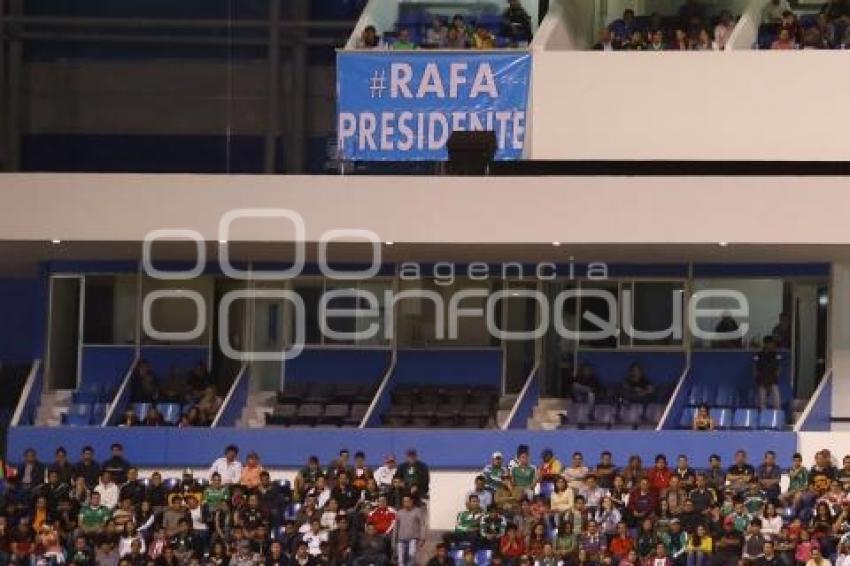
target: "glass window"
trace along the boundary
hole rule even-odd
[[[606,325],[612,324],[616,330],[619,326],[619,284],[615,282],[586,282],[581,284],[580,299],[580,309],[581,313],[579,322],[580,334],[580,346],[592,348],[618,348],[617,332],[607,332]],[[603,321],[603,327],[596,323],[596,319]]]
[[[746,331],[741,338],[720,340],[698,335],[694,336],[692,341],[695,348],[706,348],[755,349],[760,348],[762,339],[772,333],[782,312],[787,312],[791,302],[787,299],[786,284],[782,279],[695,279],[693,287],[692,308],[720,310],[721,314],[716,316],[702,317],[697,321],[700,332],[722,332],[729,333],[746,325]],[[700,298],[699,292],[711,293]],[[744,302],[737,300],[741,294],[744,298]]]
[[[108,275],[86,276],[85,283],[84,343],[102,345],[132,345],[136,343],[137,330],[138,298],[138,275]]]
[[[142,329],[145,343],[151,343],[177,345],[208,345],[213,314],[214,278],[210,276],[202,276],[191,280],[179,281],[168,281],[145,278],[142,285],[143,301],[154,292],[166,292],[167,294],[153,301],[150,305],[150,329]],[[151,329],[161,333],[191,333],[199,323],[198,318],[200,309],[204,311],[206,324],[202,328],[199,336],[191,340],[173,339],[159,340],[147,332]],[[190,292],[201,296],[200,305],[190,298]]]
[[[683,309],[684,287],[682,282],[636,282],[630,286],[630,315],[631,329],[626,329],[624,324],[623,332],[632,346],[680,346],[683,342],[685,314]],[[673,317],[677,310],[680,316]],[[623,310],[628,307],[624,303]]]

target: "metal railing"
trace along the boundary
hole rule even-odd
[[[44,379],[42,371],[42,359],[35,359],[30,369],[27,379],[23,388],[10,424],[11,427],[19,426],[24,418],[29,421],[34,421],[34,414],[37,409],[38,402],[43,391]],[[33,424],[31,422],[25,424]]]
[[[245,362],[240,369],[220,407],[211,425],[212,428],[218,427],[224,416],[235,410],[237,406],[244,408],[245,402],[247,400],[249,385],[249,378],[250,372],[248,371],[249,365]]]
[[[534,366],[530,372],[506,420],[501,426],[502,431],[510,428],[529,390],[536,379],[539,366],[539,362],[534,364]]]
[[[125,404],[125,399],[130,393],[129,387],[137,365],[140,359],[140,355],[138,349],[128,369],[123,378],[120,386],[108,409],[101,426],[105,427],[109,425],[119,407]]]

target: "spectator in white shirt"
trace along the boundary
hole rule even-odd
[[[225,450],[225,455],[214,462],[211,467],[209,473],[210,478],[215,473],[219,474],[224,485],[234,485],[239,484],[242,473],[242,464],[237,460],[238,452],[238,448],[234,445],[230,445]]]
[[[117,507],[119,500],[119,488],[112,480],[110,472],[104,471],[101,475],[100,483],[96,486],[94,491],[100,494],[101,504],[113,510]]]
[[[388,455],[385,459],[385,463],[375,471],[373,476],[380,490],[390,489],[393,477],[396,475],[397,470],[395,457],[392,455]]]

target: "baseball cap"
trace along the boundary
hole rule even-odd
[[[501,458],[503,458],[503,456],[502,452],[498,451],[492,453],[492,459]]]

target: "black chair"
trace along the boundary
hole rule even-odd
[[[299,407],[294,423],[295,425],[312,426],[317,424],[323,415],[324,410],[322,405],[318,403],[305,403]]]
[[[382,417],[382,421],[385,426],[394,427],[401,427],[408,426],[411,420],[411,410],[412,404],[394,404],[390,406],[390,410]]]
[[[334,392],[334,402],[339,403],[350,403],[354,402],[362,388],[361,385],[354,383],[345,383],[337,386]]]
[[[271,425],[279,425],[288,426],[296,418],[298,410],[298,405],[293,403],[277,404],[271,414],[266,415],[266,424]]]
[[[306,383],[294,383],[292,384],[287,384],[282,391],[278,393],[278,400],[280,404],[290,403],[299,404],[305,400],[303,399],[307,396],[308,387]]]
[[[304,403],[311,404],[318,404],[322,405],[330,403],[334,398],[335,393],[337,386],[333,384],[323,383],[317,383],[311,385],[307,394],[304,399]]]
[[[348,404],[330,404],[325,407],[323,416],[319,422],[321,424],[341,426],[349,415],[350,410]]]
[[[359,426],[363,419],[366,415],[369,408],[369,404],[355,404],[351,406],[351,410],[349,416],[344,421],[344,426]]]

